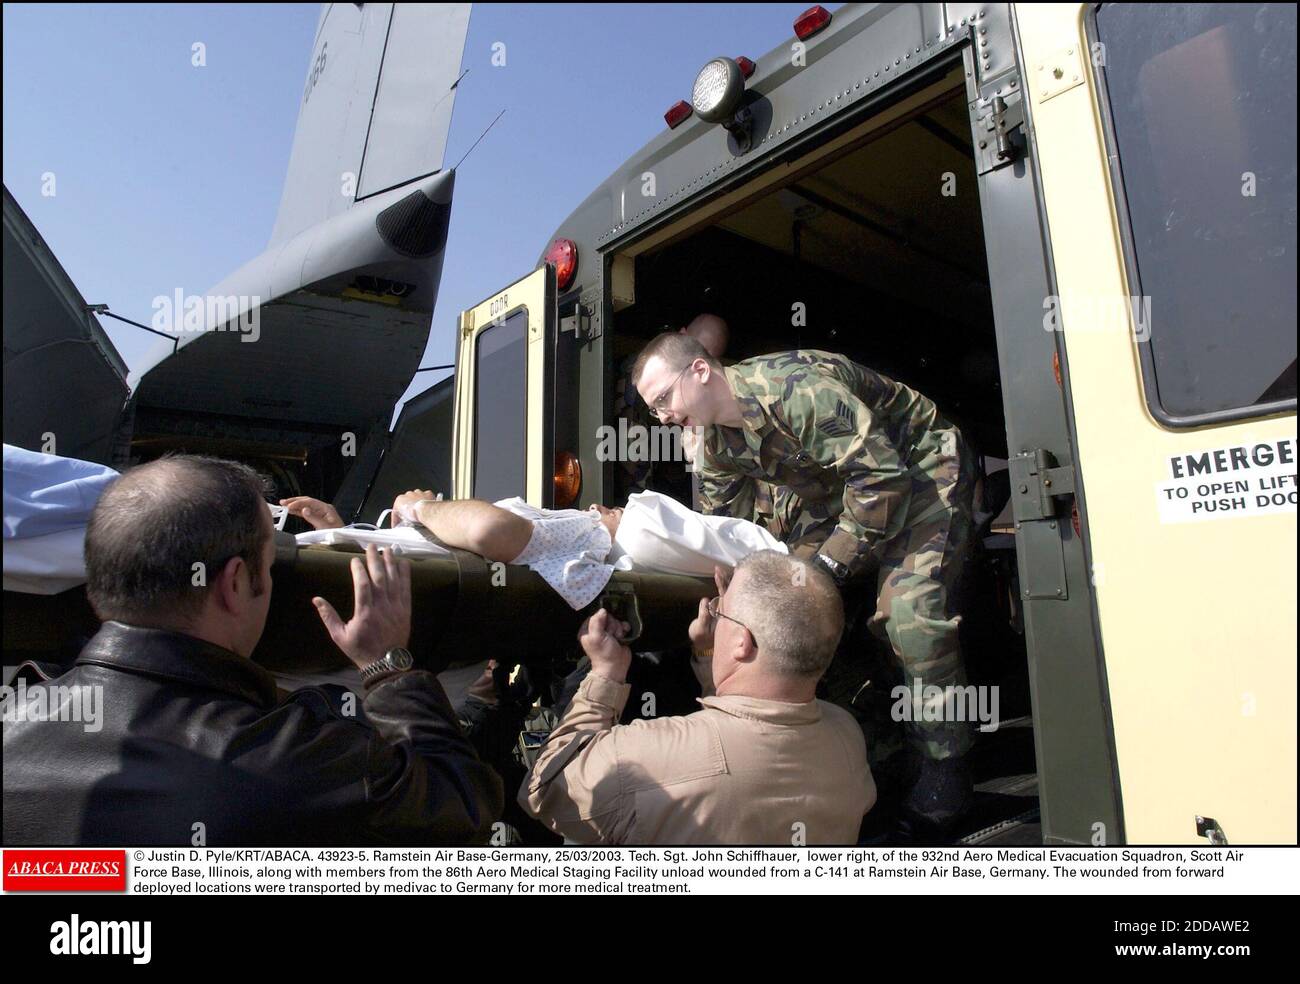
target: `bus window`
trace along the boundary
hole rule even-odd
[[[529,322],[527,309],[520,308],[500,322],[483,330],[477,339],[475,360],[474,468],[473,497],[487,501],[525,495],[526,473],[527,375],[527,348],[525,336]]]
[[[1118,156],[1117,188],[1122,226],[1127,219],[1127,249],[1148,402],[1155,417],[1169,424],[1199,423],[1293,408],[1296,395],[1296,8],[1278,4],[1103,4],[1095,15],[1093,57],[1103,78],[1103,111],[1109,110],[1111,151]]]

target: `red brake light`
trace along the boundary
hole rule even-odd
[[[799,40],[805,40],[825,27],[831,20],[831,13],[822,6],[818,5],[810,8],[801,14],[794,23],[794,30]]]
[[[754,62],[751,59],[741,56],[734,59],[742,74],[743,78],[748,79],[754,72],[756,67]]]
[[[670,128],[674,128],[687,119],[693,112],[691,105],[686,100],[681,100],[669,109],[664,115],[665,120]]]
[[[571,240],[559,238],[552,242],[544,257],[544,261],[556,267],[556,273],[557,289],[563,291],[571,285],[575,277],[578,263],[578,254],[576,244]]]

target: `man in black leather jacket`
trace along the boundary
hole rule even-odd
[[[160,845],[452,844],[485,841],[504,804],[501,780],[474,754],[435,675],[409,668],[410,565],[372,548],[352,562],[355,596],[354,616],[345,623],[324,598],[313,600],[333,640],[363,672],[367,689],[361,702],[341,688],[307,687],[280,700],[273,678],[248,658],[264,628],[270,598],[274,532],[257,473],[234,462],[177,455],[126,472],[100,499],[86,532],[87,594],[104,624],[69,671],[55,678],[33,662],[22,666],[3,708],[3,837],[5,845]]]

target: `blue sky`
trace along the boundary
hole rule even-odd
[[[3,178],[86,299],[147,325],[156,295],[205,290],[264,249],[278,208],[319,8],[316,4],[202,5],[3,5]],[[424,365],[451,363],[456,315],[530,270],[563,219],[616,167],[664,128],[663,111],[688,94],[698,68],[716,54],[758,56],[793,37],[792,24],[804,4],[474,4],[470,24],[446,161],[455,164],[502,108],[507,112],[458,173],[446,262]],[[139,365],[155,336],[108,319],[100,319],[129,366]],[[449,373],[417,375],[409,397]],[[41,196],[41,176],[50,171],[57,181],[55,197]],[[191,45],[206,45],[207,66],[191,66]],[[506,66],[492,66],[493,44],[506,44]]]

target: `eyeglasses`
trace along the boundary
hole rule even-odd
[[[682,368],[669,386],[658,398],[654,400],[650,407],[651,412],[660,420],[664,412],[667,408],[669,397],[672,391],[676,386],[682,375],[692,366],[689,364]]]
[[[716,597],[706,601],[706,609],[713,619],[723,618],[733,622],[753,634],[752,630],[741,622],[719,611],[720,597]],[[755,642],[757,642],[756,635]]]

